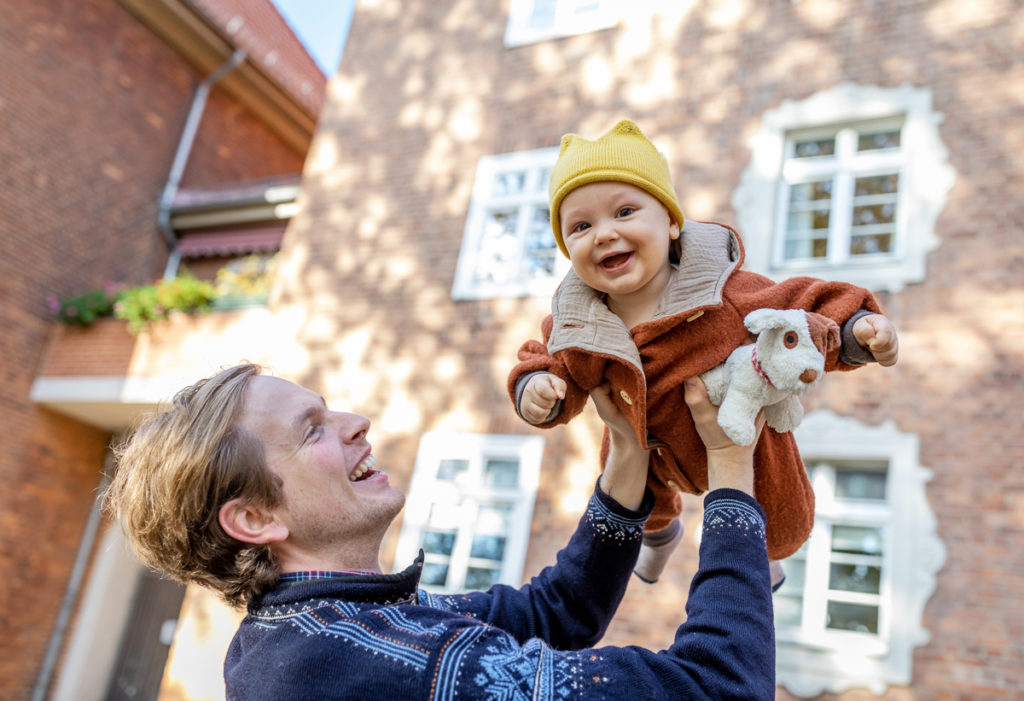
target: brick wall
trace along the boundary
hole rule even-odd
[[[921,438],[923,464],[935,472],[927,491],[949,556],[924,615],[933,640],[915,652],[913,685],[887,691],[890,699],[1002,699],[1024,687],[1021,541],[1024,492],[1019,466],[1024,455],[1018,410],[1024,396],[1020,329],[1022,318],[1021,168],[1017,157],[1024,134],[1019,92],[1024,83],[1019,41],[1024,25],[1014,3],[995,0],[982,8],[954,2],[882,3],[685,3],[652,19],[634,17],[616,29],[511,49],[502,46],[506,15],[492,6],[410,5],[387,0],[360,7],[307,164],[303,211],[292,223],[279,293],[281,308],[301,306],[318,319],[299,337],[310,353],[306,383],[350,398],[350,406],[372,417],[387,417],[401,400],[416,407],[403,429],[416,435],[462,412],[464,431],[529,433],[514,417],[503,388],[519,342],[536,334],[547,299],[452,302],[450,292],[477,161],[484,155],[555,145],[567,130],[597,136],[621,117],[633,117],[651,136],[670,139],[672,166],[684,211],[692,218],[736,223],[730,197],[751,157],[747,142],[765,111],[847,81],[890,88],[906,83],[932,89],[935,110],[946,115],[940,133],[958,177],[936,231],[942,244],[928,259],[928,280],[882,300],[905,340],[901,365],[890,371],[872,367],[834,380],[808,401],[808,409],[827,407],[871,425],[887,420]],[[599,431],[591,415],[578,426],[548,432],[526,574],[550,562],[578,516],[565,496],[588,492],[597,471],[587,468]],[[664,580],[652,588],[634,584],[607,641],[661,647],[669,641],[696,563],[689,535]],[[395,437],[382,448],[385,464],[412,467],[416,444]],[[690,497],[686,511],[689,534],[695,531],[701,502]],[[458,371],[439,380],[443,360],[454,360]],[[401,42],[379,42],[380,35],[402,36]],[[859,691],[829,698],[865,699]],[[346,300],[329,303],[325,289]]]
[[[0,421],[5,433],[0,454],[0,567],[0,699],[26,699],[36,678],[98,482],[109,435],[35,406],[28,398],[52,324],[46,298],[76,294],[113,280],[133,284],[152,281],[163,271],[167,249],[155,226],[157,204],[199,75],[113,0],[44,0],[29,3],[3,0],[0,4],[0,124],[0,300],[0,368]],[[188,176],[200,183],[299,171],[303,159],[232,101],[214,92],[199,141],[204,150]]]

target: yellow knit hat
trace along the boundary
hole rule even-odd
[[[586,184],[605,181],[618,181],[641,188],[659,200],[668,210],[674,221],[682,228],[684,217],[675,193],[667,162],[663,154],[645,137],[636,124],[628,120],[622,120],[598,140],[590,141],[575,134],[567,134],[562,137],[559,157],[551,172],[549,188],[550,214],[552,228],[556,242],[564,255],[569,257],[562,235],[559,218],[559,208],[564,197],[574,190]]]

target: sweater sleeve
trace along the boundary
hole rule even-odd
[[[558,553],[555,565],[548,567],[520,589],[499,584],[486,591],[454,596],[430,596],[430,605],[458,612],[500,628],[521,643],[535,637],[558,649],[576,649],[594,644],[602,637],[624,594],[639,552],[644,525],[653,506],[653,495],[648,489],[638,511],[628,510],[606,494],[597,486],[585,512],[567,546]]]
[[[857,345],[850,330],[855,319],[870,313],[882,313],[878,302],[869,290],[845,282],[829,281],[808,277],[793,277],[777,283],[761,275],[748,271],[737,271],[727,285],[728,296],[742,318],[757,308],[800,309],[821,314],[834,320],[842,330],[840,348],[832,352],[826,360],[826,371],[855,369],[873,358]]]
[[[764,530],[764,514],[757,502],[744,493],[732,490],[717,490],[706,497],[699,567],[693,580],[686,606],[687,619],[677,630],[674,641],[667,649],[655,652],[637,647],[607,647],[563,652],[541,640],[517,641],[494,627],[465,630],[457,686],[466,693],[504,687],[517,689],[526,697],[542,699],[580,698],[585,699],[700,699],[708,701],[774,699],[775,689],[775,654],[772,606]]]

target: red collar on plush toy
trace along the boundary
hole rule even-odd
[[[751,354],[751,360],[753,367],[759,376],[770,386],[775,387],[763,369],[757,358],[756,345],[754,343]]]

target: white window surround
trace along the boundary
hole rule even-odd
[[[544,440],[541,436],[460,433],[438,431],[424,433],[421,438],[395,558],[398,567],[405,566],[417,556],[431,521],[432,509],[437,505],[458,533],[449,562],[451,569],[445,589],[424,584],[424,588],[443,593],[451,593],[473,588],[464,585],[465,572],[469,562],[473,536],[479,532],[481,508],[498,506],[507,508],[505,540],[498,582],[515,586],[521,583],[539,477]],[[489,486],[480,478],[486,461],[508,459],[519,463],[517,486]],[[464,475],[467,479],[443,480],[436,478],[441,461],[466,461],[468,466]]]
[[[548,211],[548,176],[558,156],[558,146],[534,150],[486,156],[479,160],[452,290],[452,299],[463,300],[551,295],[570,267],[569,262],[556,247],[550,227]],[[551,274],[531,273],[531,256],[536,256],[538,251],[529,247],[530,240],[545,235],[550,239],[550,250],[540,252],[550,256]],[[510,194],[495,193],[495,184],[500,176],[523,177],[522,187]],[[495,219],[495,214],[507,217],[507,221],[514,221],[514,226],[507,229]]]
[[[748,141],[753,155],[731,200],[746,249],[746,268],[778,280],[797,274],[851,282],[873,290],[899,291],[907,284],[923,281],[926,274],[926,255],[939,245],[934,226],[956,175],[948,161],[948,151],[940,140],[938,129],[943,117],[932,110],[931,89],[906,85],[890,89],[845,83],[800,101],[784,101],[779,107],[764,114],[759,131]],[[780,265],[774,258],[775,226],[787,134],[794,131],[890,118],[903,118],[901,142],[903,163],[900,173],[900,226],[893,256],[831,266],[824,264],[810,267],[803,261]]]
[[[868,640],[840,632],[812,643],[802,642],[784,629],[777,630],[777,683],[798,697],[814,697],[826,692],[837,693],[856,687],[866,687],[876,694],[883,694],[888,685],[905,685],[911,682],[914,647],[928,643],[930,636],[922,624],[923,610],[936,585],[936,575],[945,562],[946,551],[936,532],[936,520],[926,499],[925,484],[931,477],[931,471],[920,465],[918,436],[899,432],[890,421],[880,426],[869,426],[824,410],[810,413],[794,432],[805,463],[847,460],[887,463],[888,522],[883,526],[888,534],[884,565],[883,608],[892,614],[882,616],[878,639]]]
[[[505,37],[505,46],[509,48],[561,37],[586,33],[614,26],[619,22],[621,0],[511,0],[509,16]],[[537,12],[541,9],[547,12]]]

